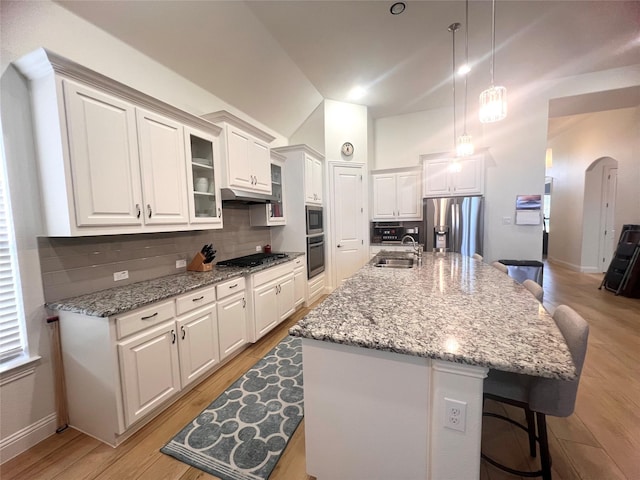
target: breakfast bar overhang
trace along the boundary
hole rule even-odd
[[[376,268],[374,259],[345,282],[314,310],[290,330],[291,335],[303,337],[303,355],[307,473],[321,480],[395,479],[414,480],[472,479],[479,478],[483,380],[490,368],[549,378],[575,379],[575,368],[565,341],[552,318],[524,287],[491,266],[468,257],[448,254],[425,254],[423,263],[407,269]],[[453,407],[458,418],[449,418]]]

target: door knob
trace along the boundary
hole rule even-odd
[[[341,248],[341,245],[339,244],[338,243],[337,248]]]

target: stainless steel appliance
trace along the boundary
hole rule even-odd
[[[425,246],[425,251],[447,251],[458,252],[467,256],[471,256],[476,253],[483,255],[483,222],[484,216],[483,197],[479,196],[457,197],[431,198],[424,199],[423,203]]]
[[[373,228],[372,243],[399,243],[404,235],[405,233],[405,228],[399,224],[381,223],[376,223]]]
[[[308,205],[305,206],[306,214],[306,231],[307,235],[319,234],[323,233],[323,206],[314,206]]]
[[[307,264],[308,280],[324,271],[325,267],[324,238],[324,234],[307,236]]]
[[[288,254],[284,253],[258,253],[249,255],[225,260],[217,262],[216,266],[252,267],[273,262],[280,259],[288,258]]]

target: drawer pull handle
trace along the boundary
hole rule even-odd
[[[199,301],[203,299],[204,297],[205,296],[200,296],[200,297],[192,299],[193,302]]]
[[[147,320],[152,318],[158,315],[158,312],[153,313],[152,315],[146,316],[141,317],[141,320]]]
[[[186,331],[184,327],[185,326],[181,326],[182,337],[181,335],[182,340],[184,340],[186,335]]]
[[[150,204],[147,204],[148,214],[148,215],[149,220],[152,216],[152,208]]]
[[[246,300],[244,297],[242,301],[243,308],[247,307],[246,306]]]
[[[170,343],[175,344],[176,340],[176,335],[175,330],[172,329],[171,332],[172,338],[172,342]]]
[[[229,289],[236,288],[238,285],[238,283],[235,284],[228,287]]]

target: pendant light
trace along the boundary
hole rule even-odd
[[[495,6],[496,0],[492,0],[492,41],[491,64],[491,87],[480,94],[480,104],[479,115],[481,123],[490,123],[499,121],[505,118],[507,113],[507,92],[505,87],[501,86],[495,86],[494,80],[495,58]]]
[[[458,157],[468,156],[474,154],[474,147],[471,136],[467,134],[466,128],[467,122],[467,103],[468,81],[469,66],[468,49],[468,14],[469,0],[466,0],[465,5],[465,63],[466,67],[464,77],[464,107],[463,134],[457,138],[456,151]]]
[[[455,50],[455,35],[456,31],[460,28],[461,24],[457,22],[450,25],[449,24],[448,31],[452,33],[452,70],[453,92],[453,133],[454,153],[456,153],[457,148],[456,147],[457,143],[456,130],[456,102],[455,81],[456,73]],[[457,156],[455,154],[454,156],[449,167],[451,171],[460,171],[460,166],[457,160]]]

